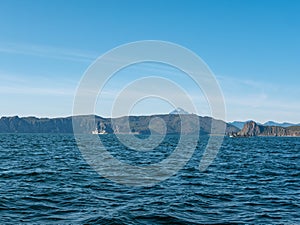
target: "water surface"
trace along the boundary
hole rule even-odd
[[[300,138],[269,137],[245,138],[226,138],[213,164],[204,172],[199,172],[198,167],[207,139],[202,136],[193,156],[186,166],[175,175],[168,179],[152,187],[129,187],[114,183],[98,174],[86,163],[77,147],[73,135],[25,134],[0,134],[0,223],[47,223],[54,224],[73,223],[138,224],[197,223],[201,224],[232,223],[245,223],[300,224]],[[118,142],[113,135],[102,135],[101,137],[110,150],[112,155],[125,162],[141,165],[158,162],[171,154],[178,141],[178,137],[169,135],[164,141],[154,152],[137,152],[123,146]]]

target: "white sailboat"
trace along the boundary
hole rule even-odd
[[[102,135],[103,134],[107,134],[106,129],[105,131],[106,127],[105,124],[102,122],[100,122],[100,126],[97,126],[95,130],[91,132],[93,133],[91,134],[97,134],[98,136],[98,134]],[[100,129],[97,128],[100,127]]]

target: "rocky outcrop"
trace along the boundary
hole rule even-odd
[[[250,121],[246,123],[245,124],[241,131],[237,132],[233,136],[241,137],[260,136],[300,136],[300,126],[285,127],[275,126],[266,126],[260,125],[253,121]]]
[[[238,136],[258,136],[261,132],[263,130],[263,126],[258,125],[258,124],[253,121],[250,121],[246,123],[245,124],[241,131],[239,133],[238,131]]]
[[[300,136],[300,126],[291,126],[286,128],[286,132],[287,136]]]

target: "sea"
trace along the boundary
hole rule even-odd
[[[225,138],[217,155],[209,167],[204,171],[199,171],[199,163],[206,147],[209,136],[200,136],[194,152],[185,165],[174,174],[168,178],[150,186],[133,186],[121,184],[101,175],[85,159],[75,139],[73,134],[0,134],[0,224],[300,224],[300,137],[275,137]],[[115,135],[98,135],[114,157],[124,162],[142,166],[158,162],[171,155],[179,141],[179,135],[167,135],[153,151],[135,151],[123,145]],[[121,175],[126,177],[126,171]]]

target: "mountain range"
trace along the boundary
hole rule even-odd
[[[147,116],[125,116],[117,118],[105,118],[95,115],[69,116],[71,117],[55,118],[19,117],[17,116],[0,118],[0,133],[73,133],[74,126],[77,133],[104,133],[109,134],[116,133],[127,134],[125,133],[144,134],[156,133],[161,134],[165,133],[170,134],[194,134],[197,132],[204,135],[211,134],[213,125],[215,129],[224,127],[226,135],[238,137],[259,136],[300,136],[300,124],[282,123],[278,123],[271,121],[262,124],[251,121],[236,121],[229,123],[206,116],[204,117],[189,113],[181,108],[177,108],[168,114],[164,114]]]
[[[0,133],[73,133],[73,120],[76,127],[76,132],[83,133],[91,133],[96,129],[101,129],[105,128],[105,133],[114,133],[116,129],[121,133],[128,133],[127,127],[127,121],[129,121],[130,131],[135,133],[144,134],[150,134],[152,131],[160,133],[161,121],[165,123],[167,134],[180,134],[178,133],[193,134],[199,129],[194,122],[196,118],[199,121],[201,134],[210,134],[213,121],[215,126],[226,126],[226,133],[239,132],[238,128],[223,121],[214,119],[210,117],[203,117],[192,114],[185,114],[181,115],[177,114],[162,114],[164,115],[140,116],[126,116],[118,118],[105,118],[94,115],[88,115],[60,118],[55,118],[51,119],[47,118],[25,117],[21,118],[17,116],[11,117],[2,117],[0,120]],[[181,128],[181,118],[185,118],[185,125]],[[151,123],[152,130],[148,127]]]

